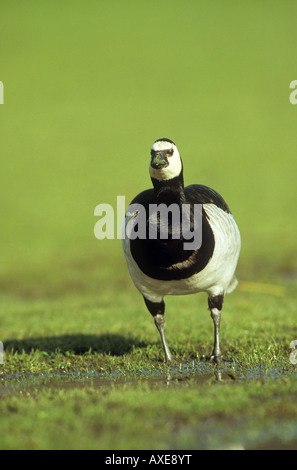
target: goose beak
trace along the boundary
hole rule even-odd
[[[151,167],[155,169],[159,169],[167,167],[169,164],[166,153],[164,152],[157,152],[152,154],[151,163]]]

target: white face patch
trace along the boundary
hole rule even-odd
[[[173,150],[173,154],[168,157],[169,166],[158,169],[152,168],[151,163],[149,167],[150,176],[158,180],[168,180],[178,176],[182,169],[182,164],[180,156],[177,147],[173,143],[166,141],[157,141],[152,146],[151,150],[156,151]]]

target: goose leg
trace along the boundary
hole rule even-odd
[[[215,363],[220,363],[222,359],[222,356],[220,348],[220,328],[221,312],[224,298],[223,294],[215,296],[210,296],[208,299],[208,303],[214,325],[214,345],[213,352],[211,358]]]
[[[165,355],[165,359],[167,363],[172,361],[172,356],[166,340],[164,327],[165,321],[164,319],[165,305],[164,301],[158,302],[152,302],[147,299],[144,296],[144,300],[147,307],[152,316],[153,316],[155,324],[159,332],[161,339]]]

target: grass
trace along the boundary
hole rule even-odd
[[[105,291],[106,301],[102,306],[97,295],[76,293],[45,299],[16,299],[9,297],[2,305],[5,311],[13,310],[14,317],[4,323],[3,331],[7,332],[5,347],[5,361],[1,368],[1,447],[36,449],[54,448],[141,449],[180,449],[244,447],[249,448],[294,448],[296,444],[296,372],[289,360],[289,343],[297,334],[294,319],[294,295],[285,297],[239,291],[227,297],[222,325],[222,347],[226,361],[223,367],[223,381],[215,381],[214,366],[206,364],[212,345],[212,326],[204,295],[167,299],[167,327],[168,337],[176,362],[171,368],[172,380],[166,380],[168,368],[163,362],[163,353],[157,332],[150,317],[131,286],[121,290],[113,300],[114,290]]]
[[[295,78],[294,45],[297,41],[293,5],[263,2],[253,6],[230,1],[226,3],[161,2],[88,2],[88,8],[79,2],[60,2],[58,6],[45,0],[41,2],[18,2],[17,9],[6,1],[1,7],[1,61],[0,80],[4,85],[4,105],[0,105],[1,145],[0,208],[1,212],[0,317],[0,339],[4,344],[4,364],[0,366],[0,449],[186,449],[242,447],[247,448],[297,448],[296,370],[289,360],[291,342],[297,338],[295,315],[297,258],[296,245],[296,108],[289,101],[289,84]],[[222,323],[222,348],[225,359],[222,381],[215,380],[215,369],[206,362],[212,347],[213,332],[205,295],[166,298],[166,324],[168,340],[176,361],[170,370],[165,364],[158,334],[138,292],[132,286],[118,240],[96,241],[93,232],[95,223],[94,208],[100,203],[116,204],[116,195],[126,195],[126,206],[136,193],[150,186],[148,168],[149,148],[154,140],[163,136],[175,140],[183,158],[186,184],[197,182],[214,187],[225,197],[236,218],[242,234],[242,250],[237,274],[240,282],[236,291],[226,297]]]

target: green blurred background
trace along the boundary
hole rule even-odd
[[[150,147],[156,138],[167,137],[175,141],[183,158],[185,184],[200,183],[212,187],[223,195],[235,216],[242,234],[242,250],[238,275],[243,280],[276,279],[292,275],[297,268],[296,229],[296,187],[297,107],[289,102],[289,83],[297,77],[296,45],[297,41],[297,5],[290,1],[258,2],[173,0],[143,1],[10,1],[2,0],[0,10],[0,79],[4,85],[4,104],[0,106],[1,160],[0,203],[1,217],[0,244],[1,250],[0,281],[1,291],[36,290],[41,284],[50,290],[96,286],[101,282],[113,282],[114,277],[130,286],[119,239],[99,241],[94,237],[94,208],[101,203],[116,205],[116,195],[126,195],[126,206],[134,195],[151,185],[148,170]]]

